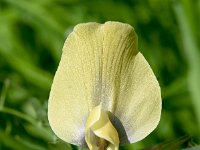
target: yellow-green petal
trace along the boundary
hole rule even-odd
[[[155,76],[147,61],[145,59],[141,53],[138,53],[135,57],[133,62],[130,63],[129,69],[127,69],[126,73],[122,74],[119,80],[120,84],[119,93],[114,106],[113,112],[117,118],[119,118],[124,127],[126,133],[127,139],[121,139],[121,144],[134,143],[143,139],[155,129],[159,122],[161,113],[161,94],[159,85]]]
[[[155,129],[160,119],[161,107],[161,97],[159,85],[149,65],[143,56],[138,50],[137,43],[137,38],[136,34],[131,26],[127,24],[116,22],[106,22],[105,24],[91,23],[81,24],[77,25],[67,39],[64,45],[62,57],[57,71],[55,75],[50,94],[48,108],[48,116],[51,127],[58,137],[69,143],[84,146],[85,144],[85,129],[87,120],[89,115],[94,108],[100,104],[102,108],[103,112],[110,112],[111,116],[109,116],[119,135],[120,144],[132,143],[142,139]]]

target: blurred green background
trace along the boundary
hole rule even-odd
[[[149,149],[177,149],[198,146],[200,139],[200,28],[200,0],[148,0],[144,1],[140,0],[98,0],[94,1],[84,0],[0,0],[0,150],[52,150],[56,149],[63,150],[81,149],[58,140],[50,129],[47,118],[47,106],[48,96],[53,77],[60,59],[62,47],[67,36],[76,24],[90,21],[103,23],[110,20],[125,22],[134,26],[139,38],[139,48],[151,65],[158,79],[162,89],[163,107],[161,120],[159,125],[155,131],[146,138],[140,142],[119,148],[125,150],[139,149],[150,147]]]

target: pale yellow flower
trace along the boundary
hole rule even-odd
[[[106,22],[105,24],[91,23],[86,23],[77,25],[67,39],[64,45],[62,56],[58,69],[55,75],[50,94],[48,106],[48,117],[51,128],[59,138],[69,143],[81,146],[88,146],[90,150],[117,150],[120,145],[137,142],[143,139],[155,129],[160,119],[161,111],[161,94],[158,82],[150,66],[143,56],[138,50],[137,40],[137,36],[133,28],[127,24],[116,22]]]

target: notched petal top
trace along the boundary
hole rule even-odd
[[[160,88],[155,76],[148,63],[140,52],[138,52],[137,41],[137,36],[133,28],[127,24],[116,22],[106,22],[105,24],[91,23],[86,23],[77,25],[67,39],[64,45],[62,57],[57,71],[55,75],[50,94],[48,108],[48,118],[52,129],[58,137],[69,143],[81,146],[85,146],[86,123],[91,112],[100,107],[102,112],[107,114],[113,125],[119,136],[119,140],[120,144],[134,143],[141,140],[154,130],[160,120],[161,108],[161,97]]]

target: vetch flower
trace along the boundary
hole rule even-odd
[[[58,137],[67,142],[73,144],[80,146],[88,146],[90,150],[117,150],[120,145],[137,142],[141,140],[151,133],[156,127],[160,119],[161,111],[161,94],[159,84],[150,66],[141,53],[138,51],[137,36],[134,30],[130,25],[118,22],[106,22],[105,24],[91,23],[85,23],[77,25],[67,39],[64,45],[62,56],[60,63],[54,78],[50,94],[48,106],[48,117],[50,125],[52,129]]]

